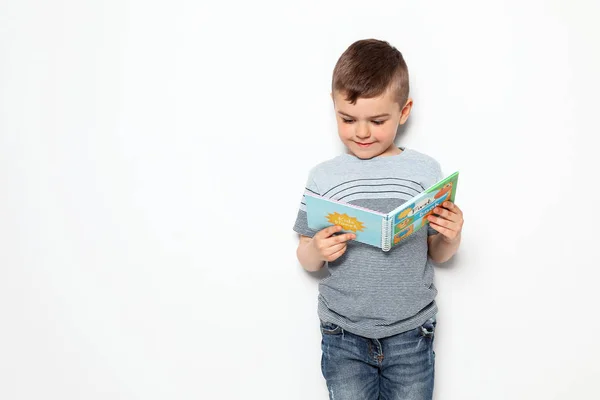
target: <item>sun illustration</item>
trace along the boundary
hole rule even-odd
[[[336,212],[328,215],[327,216],[328,221],[332,224],[341,226],[344,230],[349,231],[357,232],[358,231],[363,231],[364,227],[363,223],[357,220],[357,218],[348,216],[347,214],[340,214]]]

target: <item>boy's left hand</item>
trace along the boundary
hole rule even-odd
[[[459,238],[464,223],[463,214],[459,207],[455,204],[449,201],[444,201],[442,207],[438,206],[434,208],[433,213],[439,216],[429,215],[428,217],[431,227],[442,235],[444,240],[448,242],[452,242]]]

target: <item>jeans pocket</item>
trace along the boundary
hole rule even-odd
[[[418,329],[421,336],[429,338],[433,338],[437,324],[436,318],[432,317],[423,323]]]
[[[333,323],[329,322],[325,322],[321,320],[320,323],[320,329],[323,334],[332,335],[334,335],[341,334],[343,330],[342,329],[341,327]]]

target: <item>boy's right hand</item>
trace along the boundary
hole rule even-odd
[[[311,243],[317,253],[323,261],[331,262],[339,258],[343,254],[344,254],[347,248],[347,241],[356,238],[356,235],[352,233],[347,233],[339,235],[333,235],[342,230],[341,226],[330,226],[320,231],[315,234]]]

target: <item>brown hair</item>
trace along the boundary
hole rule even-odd
[[[332,82],[332,91],[346,94],[346,100],[355,105],[357,98],[373,98],[381,95],[392,85],[392,89],[395,90],[395,99],[402,108],[408,98],[409,90],[409,84],[408,69],[401,53],[387,42],[374,39],[366,39],[357,41],[350,45],[339,58],[334,68]]]

